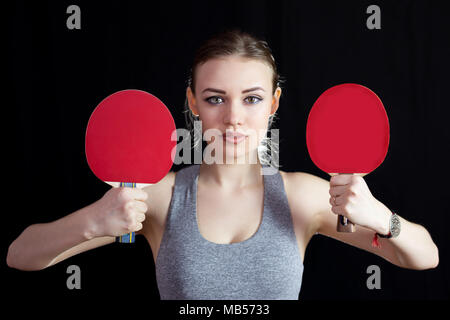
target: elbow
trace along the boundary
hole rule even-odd
[[[436,245],[434,245],[433,252],[427,259],[426,261],[425,261],[421,264],[410,269],[419,270],[428,270],[437,268],[439,264],[439,251]]]
[[[428,270],[433,269],[438,267],[439,263],[439,251],[436,245],[433,243],[433,247],[426,251],[426,254],[420,254],[414,258],[405,260],[400,257],[398,261],[394,264],[402,268],[419,271],[424,270]]]
[[[439,263],[439,251],[437,246],[435,244],[435,250],[434,250],[435,252],[433,256],[433,263],[430,269],[434,269],[434,268],[438,267]]]
[[[424,248],[423,252],[428,254],[423,254],[424,257],[422,261],[421,265],[413,269],[420,270],[428,270],[437,268],[439,264],[439,250],[437,246],[434,242],[430,236],[430,243],[428,248]]]
[[[15,244],[15,242],[14,242],[9,246],[6,259],[6,263],[9,268],[11,268],[23,271],[34,271],[41,270],[44,268],[36,265],[29,264],[21,259],[21,256],[20,251]]]
[[[6,259],[6,263],[8,267],[18,269],[15,257],[14,248],[14,242],[9,246]]]
[[[432,251],[433,252],[429,259],[428,263],[421,269],[424,270],[433,269],[438,267],[439,263],[439,252],[438,248],[434,243],[433,245],[434,247]]]
[[[429,263],[422,266],[416,269],[419,270],[428,270],[437,268],[439,264],[439,257],[438,255],[434,258],[432,260],[431,258]]]

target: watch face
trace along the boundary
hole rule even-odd
[[[400,220],[398,216],[397,215],[393,215],[391,219],[390,231],[392,236],[392,237],[396,237],[399,235],[400,231]]]

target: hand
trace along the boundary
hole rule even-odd
[[[381,234],[387,234],[389,231],[389,221],[391,213],[383,204],[373,197],[363,177],[359,175],[347,174],[342,174],[331,177],[330,182],[330,202],[332,212],[347,217],[353,223],[373,230]]]
[[[143,227],[142,223],[145,219],[148,208],[145,202],[148,196],[146,192],[140,189],[134,188],[112,188],[99,200],[93,204],[94,208],[93,213],[91,218],[94,237],[109,236],[120,236],[124,234],[141,230]]]

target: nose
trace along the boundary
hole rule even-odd
[[[232,102],[227,106],[226,107],[224,118],[224,124],[226,125],[230,125],[235,126],[242,125],[244,120],[243,106],[239,103],[241,102],[235,101],[237,102]]]

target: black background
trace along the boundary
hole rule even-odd
[[[380,167],[365,178],[374,196],[407,220],[421,224],[427,228],[440,251],[440,264],[436,269],[423,271],[401,269],[374,255],[322,236],[314,236],[307,249],[304,262],[305,268],[300,298],[305,301],[345,299],[358,300],[429,300],[449,298],[448,212],[449,115],[447,97],[449,86],[450,26],[444,2],[410,1],[200,1],[186,2],[158,1],[124,1],[92,2],[76,0],[48,2],[17,1],[2,12],[7,24],[5,69],[7,81],[3,110],[4,149],[8,155],[3,169],[8,192],[4,194],[2,256],[5,262],[8,245],[30,224],[55,220],[99,199],[110,188],[95,177],[88,168],[84,153],[84,134],[90,114],[98,102],[115,91],[130,88],[146,90],[163,100],[173,114],[178,128],[185,127],[183,111],[186,83],[195,48],[213,33],[233,27],[238,27],[268,41],[285,82],[275,127],[280,129],[280,163],[283,171],[303,171],[330,179],[313,165],[307,153],[305,139],[306,118],[313,103],[322,92],[333,85],[346,82],[360,83],[374,90],[383,101],[390,120],[391,137],[388,155]],[[42,271],[26,272],[10,269],[2,262],[2,282],[9,293],[41,300],[76,297],[86,301],[99,295],[125,295],[136,291],[149,302],[159,300],[151,249],[143,238],[137,237],[137,244],[128,246],[113,244],[78,255]],[[381,30],[368,30],[366,7],[375,3],[381,7]],[[71,263],[81,267],[81,290],[68,290],[66,269]],[[81,30],[68,30],[66,9],[73,3],[81,8]],[[381,268],[381,290],[369,290],[366,285],[368,266],[374,264]]]

